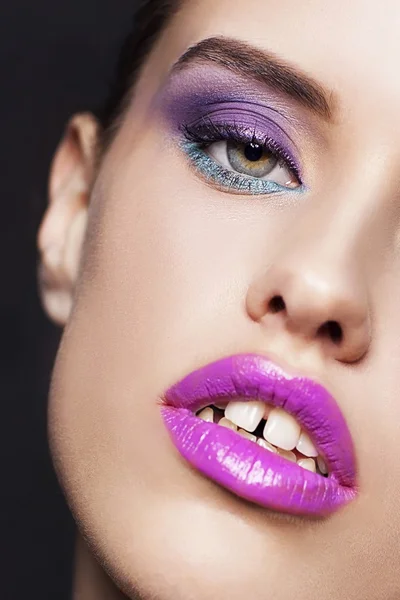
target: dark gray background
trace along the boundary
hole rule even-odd
[[[1,144],[0,148],[1,200],[0,250],[1,262],[0,378],[1,424],[1,543],[0,600],[52,599],[63,600],[69,598],[73,539],[73,524],[54,476],[48,454],[46,435],[46,403],[50,374],[60,332],[48,322],[42,313],[37,294],[35,236],[45,205],[48,166],[67,119],[76,110],[96,108],[104,101],[120,44],[131,23],[135,0],[39,0],[0,0],[0,106]]]

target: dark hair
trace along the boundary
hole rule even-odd
[[[112,83],[109,96],[103,108],[98,115],[103,128],[103,136],[102,145],[107,146],[118,128],[120,118],[123,114],[135,83],[139,76],[142,66],[162,31],[181,4],[181,0],[140,0],[139,5],[134,13],[132,29],[126,38],[122,46],[117,64],[115,75]]]

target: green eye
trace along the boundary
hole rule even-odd
[[[254,143],[249,143],[245,144],[232,141],[228,141],[226,150],[228,160],[232,168],[237,172],[259,178],[262,178],[271,173],[278,163],[278,158],[270,151],[264,148],[260,144]]]

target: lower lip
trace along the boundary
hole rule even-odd
[[[242,437],[234,431],[200,419],[187,409],[164,406],[162,410],[163,419],[175,445],[183,457],[197,470],[215,482],[242,498],[264,507],[282,512],[298,515],[324,516],[333,513],[355,498],[355,491],[341,485],[331,476],[326,478],[316,473],[306,470],[274,453],[264,449],[253,442]]]

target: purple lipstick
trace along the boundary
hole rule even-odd
[[[321,516],[333,513],[356,497],[356,469],[353,442],[345,420],[335,400],[323,386],[310,379],[288,373],[265,357],[253,354],[229,356],[207,365],[191,373],[167,390],[163,399],[162,413],[165,424],[177,449],[186,460],[201,473],[238,496],[267,508],[292,514]],[[200,419],[196,414],[199,410],[212,405],[225,406],[232,401],[248,402],[256,400],[263,402],[267,406],[281,409],[293,417],[312,442],[326,466],[329,476],[324,476],[320,473],[307,470],[298,464],[240,435],[237,431]]]

